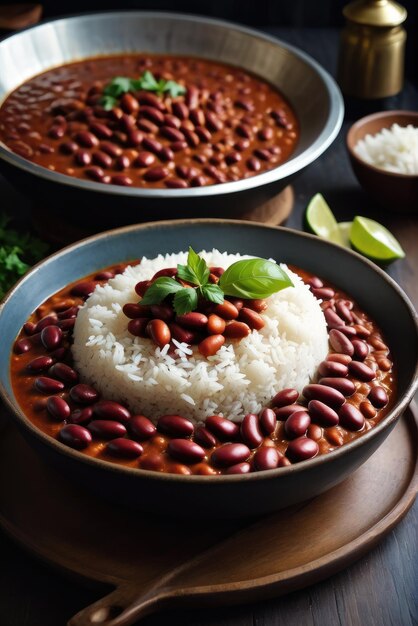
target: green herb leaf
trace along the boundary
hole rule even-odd
[[[104,88],[101,103],[105,110],[109,110],[116,106],[120,97],[125,93],[143,90],[154,92],[160,95],[167,93],[172,97],[176,97],[185,93],[187,88],[172,80],[161,79],[157,81],[151,72],[147,69],[139,79],[132,79],[128,77],[118,76],[112,79]]]
[[[203,286],[202,286],[200,290],[204,298],[214,303],[218,304],[222,304],[224,301],[224,294],[221,288],[218,285],[209,283]]]
[[[167,277],[160,277],[155,280],[146,291],[140,302],[141,305],[146,305],[159,304],[169,295],[177,292],[183,289],[183,288],[178,282],[171,278]]]
[[[47,252],[48,246],[36,238],[27,233],[21,233],[14,229],[8,227],[11,218],[6,214],[2,213],[0,216],[0,299],[29,268],[30,265],[40,260]]]
[[[190,246],[187,261],[187,266],[182,265],[178,265],[178,275],[181,279],[196,285],[201,286],[207,283],[210,274],[209,269],[204,259],[197,254]]]
[[[173,303],[175,311],[177,315],[182,315],[190,312],[197,308],[198,300],[197,290],[193,288],[182,288],[175,294]]]
[[[294,286],[289,277],[276,263],[263,259],[249,259],[235,262],[224,272],[220,278],[218,285],[226,295],[249,299],[253,299],[266,298],[279,291],[287,287]]]
[[[171,97],[175,98],[186,93],[186,88],[182,85],[172,80],[168,80],[170,81],[167,81],[164,87],[164,92],[168,92]]]

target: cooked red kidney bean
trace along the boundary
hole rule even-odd
[[[122,405],[116,402],[109,400],[101,400],[94,405],[93,410],[94,414],[98,419],[105,420],[114,420],[126,424],[131,418],[131,414],[129,410]]]
[[[68,424],[63,427],[60,431],[59,438],[62,442],[68,446],[77,450],[81,450],[87,447],[92,441],[92,437],[90,433],[87,429],[80,425],[76,424]]]
[[[205,328],[208,322],[208,317],[202,313],[195,311],[182,315],[176,315],[176,323],[183,327],[193,330],[196,329],[201,329]]]
[[[35,381],[34,385],[36,389],[42,393],[49,394],[56,394],[64,389],[64,385],[62,382],[52,378],[41,376],[43,377],[38,377]]]
[[[91,154],[88,151],[84,150],[79,150],[75,153],[74,158],[77,164],[81,166],[89,166],[92,160]]]
[[[355,393],[355,386],[353,382],[348,378],[342,378],[334,377],[326,378],[328,377],[319,379],[319,384],[334,388],[341,392],[345,397],[349,397]]]
[[[343,326],[345,325],[344,320],[339,317],[332,309],[333,308],[328,308],[323,311],[325,319],[326,319],[327,325],[330,329],[334,329],[337,327]]]
[[[52,350],[58,347],[62,340],[62,329],[55,325],[51,325],[44,328],[41,332],[41,341],[44,346],[47,350]]]
[[[286,421],[284,426],[287,436],[292,439],[305,435],[311,421],[309,414],[305,411],[296,411],[289,416]]]
[[[78,148],[78,144],[73,141],[66,141],[60,145],[60,150],[63,154],[70,155],[74,153]]]
[[[376,357],[376,360],[379,367],[382,371],[387,372],[392,368],[392,362],[388,359],[384,357]]]
[[[121,108],[125,111],[130,114],[135,114],[139,109],[139,104],[135,97],[131,94],[130,93],[126,93],[121,96],[120,102]]]
[[[214,313],[226,320],[233,320],[237,318],[239,314],[238,310],[232,303],[226,300],[221,304],[216,305],[214,309]]]
[[[338,413],[341,425],[345,428],[349,430],[356,431],[360,430],[364,427],[365,419],[363,415],[360,410],[353,405],[347,402],[346,404],[341,407]]]
[[[250,414],[245,415],[241,423],[240,431],[243,441],[251,448],[256,448],[262,444],[263,440],[263,436],[260,431],[260,427],[258,415],[250,413]]]
[[[334,427],[327,428],[325,432],[325,436],[329,443],[330,443],[335,446],[341,446],[344,442],[342,434],[338,428],[334,426]]]
[[[71,412],[70,407],[64,399],[59,396],[53,396],[49,397],[46,403],[46,407],[49,414],[54,418],[60,421],[67,419],[70,415]]]
[[[193,423],[189,420],[181,416],[177,415],[164,415],[159,418],[157,425],[157,429],[162,433],[170,435],[174,437],[189,437],[193,434],[194,428]]]
[[[277,420],[275,412],[270,408],[266,407],[260,412],[259,416],[259,420],[262,431],[267,435],[272,434],[275,430],[277,424]]]
[[[267,309],[268,305],[266,300],[264,299],[251,299],[246,301],[246,304],[248,308],[250,308],[259,313]]]
[[[82,408],[73,411],[68,419],[69,422],[71,423],[84,425],[90,422],[93,416],[93,410],[91,406]]]
[[[17,354],[22,354],[29,351],[32,347],[32,345],[31,341],[27,338],[23,338],[18,340],[17,340],[14,345],[14,352]]]
[[[107,141],[102,141],[100,144],[100,148],[102,151],[106,153],[110,156],[114,158],[119,157],[122,153],[122,149],[118,146],[117,145]]]
[[[251,329],[246,323],[238,321],[230,321],[226,326],[224,331],[224,335],[229,338],[234,339],[241,339],[247,336],[251,333]]]
[[[97,146],[99,143],[97,137],[88,131],[80,131],[74,136],[74,140],[79,144],[87,148],[91,148]]]
[[[309,384],[303,389],[303,393],[304,397],[308,400],[319,400],[329,406],[334,407],[339,407],[343,405],[345,401],[344,397],[337,389],[323,385],[317,384]]]
[[[318,454],[319,448],[317,442],[314,441],[305,436],[302,436],[290,442],[286,451],[286,456],[293,462],[298,462],[309,459],[314,457]]]
[[[159,305],[151,305],[150,310],[153,316],[164,321],[164,322],[168,322],[172,320],[174,316],[174,311],[172,307],[168,305],[161,304]]]
[[[241,463],[238,463],[227,468],[224,472],[224,474],[230,475],[241,474],[245,474],[250,473],[251,469],[251,467],[249,463],[245,462]]]
[[[339,353],[329,353],[326,360],[341,363],[345,365],[348,365],[351,361],[352,359],[350,355]]]
[[[307,436],[311,439],[318,441],[320,440],[323,434],[323,430],[322,429],[319,425],[311,423],[308,428],[307,432]]]
[[[27,364],[27,370],[32,373],[37,373],[47,369],[53,364],[53,359],[49,356],[41,356],[34,359]]]
[[[168,445],[167,451],[172,457],[184,463],[197,463],[201,461],[205,458],[205,450],[201,446],[194,442],[186,439],[172,439]]]
[[[38,333],[48,326],[55,325],[57,322],[57,315],[55,314],[51,314],[44,317],[40,320],[37,323],[34,330],[35,333]]]
[[[206,428],[200,425],[195,431],[194,440],[199,444],[205,448],[211,448],[216,446],[216,440],[212,433]]]
[[[117,421],[111,420],[106,420],[95,419],[88,425],[88,429],[93,436],[105,439],[115,439],[119,437],[123,437],[126,433],[126,427],[121,423]]]
[[[215,449],[210,458],[211,463],[217,467],[227,467],[247,461],[251,453],[249,448],[245,445],[240,443],[227,443]]]
[[[220,334],[215,335],[211,335],[209,336],[198,344],[198,349],[201,354],[207,358],[216,354],[225,342],[225,337]]]
[[[162,167],[156,167],[149,169],[144,175],[144,179],[147,181],[153,182],[161,180],[167,177],[169,173],[169,172],[166,168]]]
[[[321,377],[342,377],[347,376],[348,372],[348,367],[344,364],[333,361],[326,360],[321,362],[318,367],[318,372]]]
[[[155,344],[161,348],[170,343],[171,337],[170,329],[167,324],[163,321],[159,319],[153,319],[148,322],[146,327],[146,331]]]
[[[169,327],[172,337],[173,338],[180,342],[190,344],[194,343],[196,338],[196,332],[184,328],[173,322],[169,324]]]
[[[62,331],[72,331],[72,328],[73,330],[75,324],[76,318],[74,317],[75,318],[71,318],[60,320],[59,319],[58,324],[57,324]]]
[[[226,324],[225,320],[219,316],[214,314],[210,314],[208,318],[207,327],[207,332],[210,334],[221,334],[224,332]]]
[[[119,174],[121,175],[116,175],[112,176],[111,180],[112,184],[123,186],[130,186],[133,184],[133,180],[127,176],[123,175]]]
[[[278,420],[285,420],[293,413],[297,411],[307,411],[307,408],[305,406],[297,404],[290,404],[290,405],[279,407],[273,407],[273,410]]]
[[[264,161],[270,161],[272,157],[271,153],[267,150],[266,149],[262,149],[256,148],[253,152],[254,155],[260,159]]]
[[[161,454],[155,453],[148,453],[145,457],[141,457],[140,464],[141,469],[149,470],[154,471],[163,471],[164,467],[164,460]]]
[[[177,178],[170,178],[165,181],[165,185],[169,188],[187,188],[188,186],[187,182],[184,180]]]
[[[50,376],[52,376],[66,383],[76,383],[78,380],[78,373],[74,369],[67,365],[63,363],[58,362],[51,366],[48,372]]]
[[[36,331],[36,324],[32,322],[27,322],[23,325],[23,329],[26,335],[33,335]]]
[[[254,157],[250,157],[252,158],[247,159],[246,164],[249,170],[254,171],[258,171],[261,169],[261,165],[260,161],[256,158]]]
[[[342,318],[345,322],[350,323],[353,321],[353,317],[350,310],[347,305],[345,301],[344,301],[340,299],[338,301],[337,299],[335,306],[337,314]]]
[[[222,441],[229,440],[236,438],[239,432],[239,426],[235,423],[221,416],[217,415],[213,415],[206,418],[205,423],[206,428]]]
[[[150,286],[151,282],[147,280],[143,281],[139,281],[135,286],[135,289],[136,293],[142,297],[143,297],[148,287]]]
[[[142,415],[137,415],[132,417],[131,417],[128,423],[128,426],[131,436],[140,441],[146,440],[150,438],[155,435],[157,429],[155,425],[146,417]]]
[[[299,396],[299,392],[293,388],[288,388],[278,392],[273,398],[272,401],[273,406],[278,408],[287,406],[292,404],[296,402]]]
[[[116,438],[109,442],[106,447],[106,451],[110,454],[122,458],[131,459],[136,458],[141,455],[143,451],[143,447],[139,443],[129,439],[123,438]]]
[[[88,279],[87,281],[82,281],[73,286],[71,290],[71,294],[75,296],[83,297],[88,297],[94,290],[97,285],[97,283]]]
[[[354,348],[354,359],[360,360],[362,361],[368,356],[369,352],[369,348],[366,342],[360,339],[352,339],[352,344]]]
[[[89,127],[90,131],[100,139],[109,139],[112,135],[112,131],[109,127],[102,123],[94,122],[92,122]]]
[[[340,331],[342,333],[351,340],[357,336],[357,334],[353,326],[343,325],[345,326],[336,326],[335,329],[336,330]]]
[[[381,408],[387,405],[388,401],[388,396],[384,388],[380,386],[376,385],[369,391],[368,398],[372,405],[377,408]]]
[[[255,311],[247,307],[242,307],[239,311],[239,320],[245,323],[252,329],[259,331],[265,326],[265,322],[261,315]]]
[[[365,363],[357,361],[352,361],[349,365],[349,370],[352,375],[358,379],[364,382],[368,382],[375,379],[376,375],[374,371],[368,366]]]
[[[280,455],[278,451],[275,447],[269,446],[261,446],[255,453],[253,458],[255,469],[259,471],[268,470],[277,468],[280,460]]]
[[[144,307],[138,304],[134,303],[126,303],[122,308],[124,315],[130,319],[137,319],[142,317],[146,317],[151,318],[151,311],[145,310],[144,312]]]
[[[58,313],[58,319],[67,319],[72,318],[77,316],[79,308],[78,306],[72,306]],[[101,280],[101,279],[96,277],[96,280]]]
[[[329,340],[330,344],[335,351],[345,354],[349,356],[353,356],[354,352],[354,348],[352,342],[340,331],[332,328],[329,333]]]
[[[83,383],[79,383],[70,389],[70,396],[73,401],[82,404],[91,404],[95,402],[98,398],[100,394],[91,386]]]
[[[144,338],[148,336],[146,330],[149,322],[149,318],[141,317],[143,318],[132,319],[128,324],[127,328],[130,333],[135,336],[142,337]]]
[[[326,404],[318,400],[311,400],[308,404],[309,413],[313,421],[324,427],[336,426],[339,422],[339,417],[336,411],[334,410]]]

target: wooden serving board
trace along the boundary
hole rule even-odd
[[[392,433],[375,454],[345,482],[317,498],[258,520],[197,523],[192,519],[180,521],[142,515],[137,512],[118,509],[83,492],[43,463],[12,426],[4,425],[0,430],[0,524],[7,532],[39,557],[71,574],[93,581],[112,584],[115,590],[71,619],[68,626],[128,626],[136,623],[143,616],[166,607],[217,605],[248,602],[279,595],[318,582],[347,566],[371,548],[398,523],[413,503],[418,489],[417,461],[418,433],[417,411],[410,409],[403,415]]]

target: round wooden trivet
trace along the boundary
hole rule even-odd
[[[278,595],[318,582],[347,566],[370,549],[401,520],[414,501],[418,488],[417,464],[418,426],[416,413],[408,410],[400,419],[393,432],[373,456],[344,482],[317,498],[253,522],[188,523],[147,516],[112,506],[82,491],[42,462],[12,426],[0,429],[0,525],[13,537],[38,556],[70,573],[87,579],[112,584],[115,590],[78,614],[68,622],[69,626],[130,626],[143,616],[163,608],[244,603]]]
[[[36,206],[32,213],[32,221],[33,227],[42,240],[46,240],[57,248],[74,242],[94,234],[100,230],[100,223],[94,231],[88,227],[82,227],[66,220],[64,215],[46,206]],[[270,225],[279,225],[284,223],[289,216],[293,208],[294,202],[294,193],[292,187],[288,186],[279,194],[270,200],[256,208],[250,211],[245,212],[237,216],[238,219],[264,223]]]

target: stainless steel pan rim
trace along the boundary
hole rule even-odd
[[[344,106],[341,92],[332,77],[311,57],[293,46],[264,33],[223,20],[192,15],[166,12],[134,11],[117,11],[119,12],[93,13],[65,17],[46,21],[5,38],[0,44],[14,38],[28,36],[28,34],[49,24],[60,24],[70,20],[87,21],[94,21],[100,16],[100,20],[117,20],[127,16],[157,19],[172,19],[218,26],[238,32],[280,47],[303,62],[317,73],[322,81],[329,97],[329,114],[323,128],[312,144],[301,154],[292,158],[278,167],[258,175],[232,182],[187,189],[147,189],[131,187],[127,188],[114,185],[107,185],[76,178],[52,171],[35,164],[12,152],[0,142],[0,157],[6,162],[28,173],[49,181],[88,191],[94,191],[109,195],[125,196],[150,199],[207,197],[235,193],[271,184],[292,176],[313,162],[327,149],[337,136],[342,124],[344,113]]]

